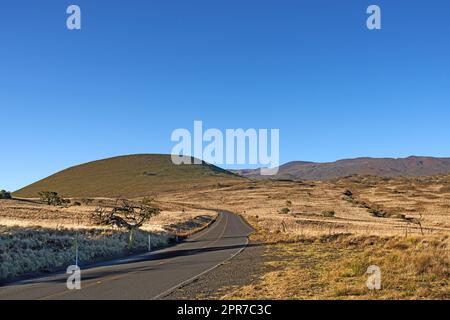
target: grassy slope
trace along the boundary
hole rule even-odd
[[[30,198],[37,197],[39,191],[55,191],[66,197],[125,197],[129,198],[149,195],[159,192],[194,187],[198,185],[242,179],[224,170],[214,166],[205,164],[199,165],[174,165],[171,161],[170,155],[143,154],[123,156],[95,161],[69,168],[30,185],[17,191],[12,194],[16,197]]]

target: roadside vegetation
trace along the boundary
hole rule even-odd
[[[67,266],[75,263],[76,247],[78,250],[80,267],[99,261],[122,257],[132,254],[147,251],[150,236],[152,250],[166,246],[205,228],[213,221],[215,214],[209,211],[164,207],[164,211],[152,201],[144,199],[139,201],[119,201],[111,199],[72,199],[70,205],[55,205],[61,197],[52,193],[45,194],[52,204],[38,200],[0,200],[0,282],[8,281],[18,278],[42,274],[66,268]]]
[[[148,244],[148,232],[135,232],[133,243],[129,243],[129,235],[126,231],[102,229],[86,229],[78,230],[62,228],[58,229],[38,228],[0,227],[0,281],[28,274],[44,273],[66,267],[71,264],[75,264],[75,249],[77,245],[79,252],[79,261],[81,266],[100,260],[127,255],[132,253],[146,251]],[[158,232],[160,233],[151,233],[152,246],[155,248],[167,245],[174,236],[168,233]]]

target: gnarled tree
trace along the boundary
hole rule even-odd
[[[123,200],[121,205],[116,204],[114,207],[110,208],[99,207],[94,210],[91,217],[94,223],[98,225],[110,226],[114,226],[119,228],[128,230],[130,235],[129,239],[130,245],[133,241],[134,231],[138,229],[147,221],[152,217],[158,215],[161,210],[152,203],[153,199],[145,199],[136,205],[129,202],[130,201]]]

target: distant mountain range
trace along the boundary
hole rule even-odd
[[[370,158],[366,157],[362,158],[338,160],[338,161],[326,163],[320,163],[300,161],[293,161],[280,166],[278,174],[274,176],[261,176],[259,169],[236,170],[234,172],[244,177],[259,179],[277,179],[300,180],[326,180],[355,174],[366,175],[372,175],[388,177],[405,176],[423,176],[439,174],[450,173],[450,158],[441,158],[412,156],[407,158]]]
[[[165,191],[197,187],[203,185],[208,186],[228,182],[234,182],[244,180],[241,178],[292,180],[326,180],[355,174],[385,176],[389,177],[398,176],[418,176],[450,173],[450,158],[416,157],[409,157],[404,159],[382,158],[362,158],[342,160],[329,163],[319,163],[299,161],[290,162],[281,166],[277,175],[273,176],[260,176],[260,169],[240,170],[231,172],[206,163],[199,165],[173,165],[170,155],[142,154],[116,157],[90,162],[69,168],[34,183],[13,193],[15,197],[31,198],[38,197],[39,191],[55,191],[67,197],[123,197],[130,198],[156,194]]]

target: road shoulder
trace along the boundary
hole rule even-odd
[[[225,262],[221,265],[190,283],[177,289],[168,295],[162,298],[168,300],[197,299],[219,299],[224,295],[232,290],[251,283],[256,280],[259,275],[264,272],[265,267],[263,263],[262,258],[265,248],[264,244],[255,242],[251,242],[243,251],[232,259]]]

